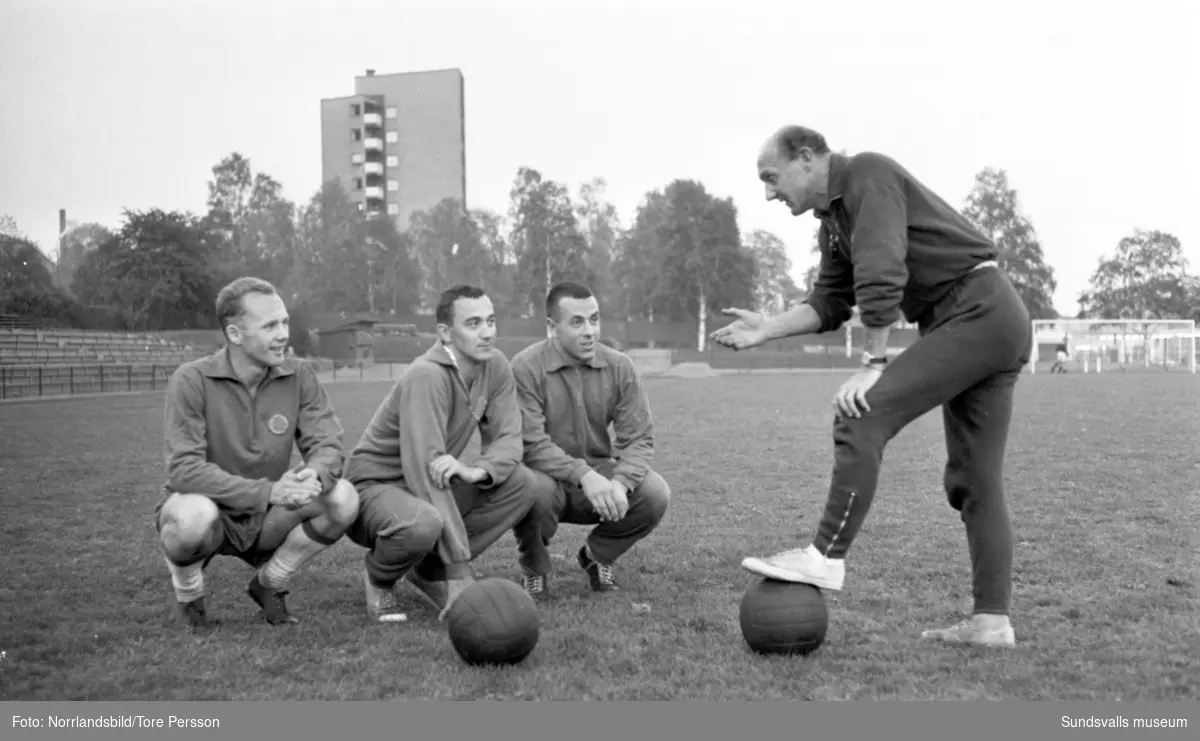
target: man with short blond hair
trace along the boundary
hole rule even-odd
[[[215,306],[226,343],[221,351],[182,365],[173,373],[167,388],[164,420],[167,475],[162,498],[155,509],[155,523],[183,622],[196,632],[211,627],[205,604],[204,568],[217,555],[236,556],[257,569],[246,589],[269,624],[296,623],[285,603],[290,578],[301,566],[336,542],[357,515],[358,493],[341,475],[344,459],[343,430],[320,381],[309,363],[286,354],[289,335],[288,310],[271,283],[248,276],[234,281],[219,291]],[[292,468],[293,448],[298,448],[302,463]]]

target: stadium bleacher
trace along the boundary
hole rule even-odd
[[[172,371],[180,364],[204,354],[204,350],[167,340],[154,334],[121,332],[98,332],[70,329],[38,329],[5,327],[0,329],[0,398],[12,398],[161,388]]]

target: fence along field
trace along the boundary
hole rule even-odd
[[[290,601],[302,624],[281,630],[264,625],[242,592],[249,570],[232,559],[216,559],[208,571],[211,612],[225,623],[211,638],[190,638],[172,623],[170,582],[157,551],[150,515],[163,479],[160,394],[119,395],[0,405],[6,490],[0,524],[7,565],[0,624],[6,654],[0,698],[15,700],[500,699],[748,699],[1004,699],[1193,700],[1200,692],[1198,543],[1194,530],[1196,464],[1186,456],[1200,430],[1200,389],[1191,373],[1036,375],[1021,379],[1008,459],[1008,487],[1017,535],[1014,621],[1021,644],[1010,652],[928,646],[918,639],[921,628],[955,619],[970,602],[967,550],[960,521],[941,493],[944,441],[939,413],[931,413],[902,432],[889,447],[875,506],[855,553],[846,591],[830,598],[831,626],[826,645],[807,659],[760,658],[744,649],[737,624],[737,605],[750,577],[737,567],[743,556],[793,545],[818,517],[829,470],[829,400],[844,376],[832,374],[646,380],[659,429],[655,467],[673,486],[672,505],[661,527],[618,563],[626,592],[610,599],[593,597],[571,559],[588,529],[563,525],[553,544],[558,598],[543,610],[543,638],[528,663],[506,672],[469,668],[455,657],[443,627],[416,599],[407,602],[411,621],[402,627],[371,624],[365,617],[361,587],[362,550],[343,540],[296,576]],[[350,444],[356,441],[389,386],[386,382],[329,385]],[[515,545],[507,536],[475,563],[476,574],[516,579]]]
[[[117,392],[156,391],[163,388],[178,364],[216,349],[221,339],[214,329],[152,333],[122,333],[16,327],[0,327],[0,400]],[[686,365],[690,373],[809,370],[845,371],[855,368],[860,351],[861,328],[852,328],[850,332],[834,332],[776,342],[767,347],[735,353],[709,344],[704,351],[683,347],[648,349],[637,345],[624,347],[647,373],[656,373]],[[1160,336],[1130,335],[1115,341],[1110,334],[1093,336],[1074,330],[1069,369],[1076,372],[1195,372],[1200,349],[1194,328],[1185,336],[1178,332]],[[346,359],[312,358],[325,380],[394,380],[412,360],[424,352],[434,340],[434,335],[402,336],[378,332],[373,334],[371,358],[365,367]],[[1055,346],[1061,339],[1060,328],[1038,327],[1037,349],[1029,371],[1040,373],[1049,370],[1055,359]],[[510,356],[542,337],[501,336],[497,340],[499,349]],[[895,330],[889,352],[899,353],[917,337],[913,329]]]

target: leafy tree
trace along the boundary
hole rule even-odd
[[[504,235],[502,216],[488,209],[471,209],[471,216],[478,228],[481,246],[490,256],[488,279],[483,286],[498,309],[505,309],[514,305],[514,300],[516,281],[516,262],[511,249]]]
[[[755,301],[757,309],[770,313],[777,313],[790,308],[800,301],[804,294],[791,276],[792,265],[784,244],[777,236],[767,230],[755,230],[748,237],[746,247],[754,257],[756,266]]]
[[[697,323],[697,348],[703,351],[706,341],[708,316],[724,306],[752,304],[756,269],[754,255],[742,248],[736,208],[731,199],[719,199],[710,194],[701,183],[693,180],[675,180],[667,186],[660,197],[648,196],[639,211],[639,220],[644,231],[639,235],[642,269],[657,268],[663,275],[654,282],[654,292],[650,297],[650,305],[672,320],[696,319]]]
[[[587,242],[585,261],[588,273],[592,276],[591,289],[606,312],[618,304],[617,295],[620,289],[613,276],[613,264],[621,231],[620,220],[614,205],[605,200],[606,181],[602,178],[595,178],[580,187],[576,214]]]
[[[15,225],[7,224],[0,233],[0,312],[53,320],[59,323],[70,323],[78,317],[79,307],[56,285],[49,261],[33,242],[21,236]]]
[[[1164,319],[1191,319],[1197,309],[1196,280],[1187,274],[1188,265],[1179,240],[1170,233],[1138,229],[1120,241],[1112,256],[1102,256],[1090,280],[1090,287],[1079,295],[1081,318]]]
[[[75,284],[76,274],[86,255],[113,238],[113,232],[101,224],[89,222],[69,228],[62,238],[62,242],[57,264],[58,277],[63,290],[71,296],[76,296]]]
[[[282,186],[267,173],[254,173],[249,160],[235,151],[212,168],[212,179],[208,184],[208,211],[205,228],[220,236],[218,247],[223,276],[228,279],[251,274],[282,285],[291,272],[296,240],[295,205],[282,196]]]
[[[191,214],[153,209],[141,212],[125,210],[123,223],[116,236],[85,256],[80,266],[78,279],[81,302],[93,307],[111,307],[129,329],[150,330],[188,326],[216,326],[211,307],[219,287],[216,269],[211,260],[213,240],[220,238],[206,231],[203,221]]]
[[[1052,299],[1056,286],[1053,269],[1046,264],[1042,248],[1032,224],[1019,210],[1016,190],[1010,186],[1006,171],[986,167],[976,176],[974,188],[967,198],[963,214],[995,242],[999,250],[998,262],[1011,278],[1033,319],[1058,318]]]
[[[488,279],[494,263],[493,245],[484,245],[484,235],[474,217],[464,209],[461,202],[453,198],[446,198],[427,211],[413,213],[411,220],[410,234],[413,255],[422,270],[421,301],[426,309],[435,306],[440,293],[452,285],[467,283],[487,288]]]
[[[587,240],[580,228],[568,189],[559,182],[544,179],[538,171],[523,166],[518,172],[510,192],[510,216],[512,223],[510,243],[516,262],[515,298],[529,307],[529,314],[536,316],[547,292],[554,283],[564,280],[573,280],[589,284],[594,282],[587,261]]]

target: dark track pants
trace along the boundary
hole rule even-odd
[[[1006,275],[998,268],[985,266],[967,275],[921,320],[919,340],[890,362],[866,397],[871,410],[858,419],[836,418],[834,425],[834,465],[826,508],[813,543],[827,557],[844,558],[868,513],[876,491],[883,453],[888,442],[905,426],[937,407],[942,406],[948,457],[943,481],[950,505],[962,515],[972,564],[975,613],[1007,614],[1010,607],[1013,535],[1002,479],[1016,380],[1032,354],[1032,333],[1029,313]]]

